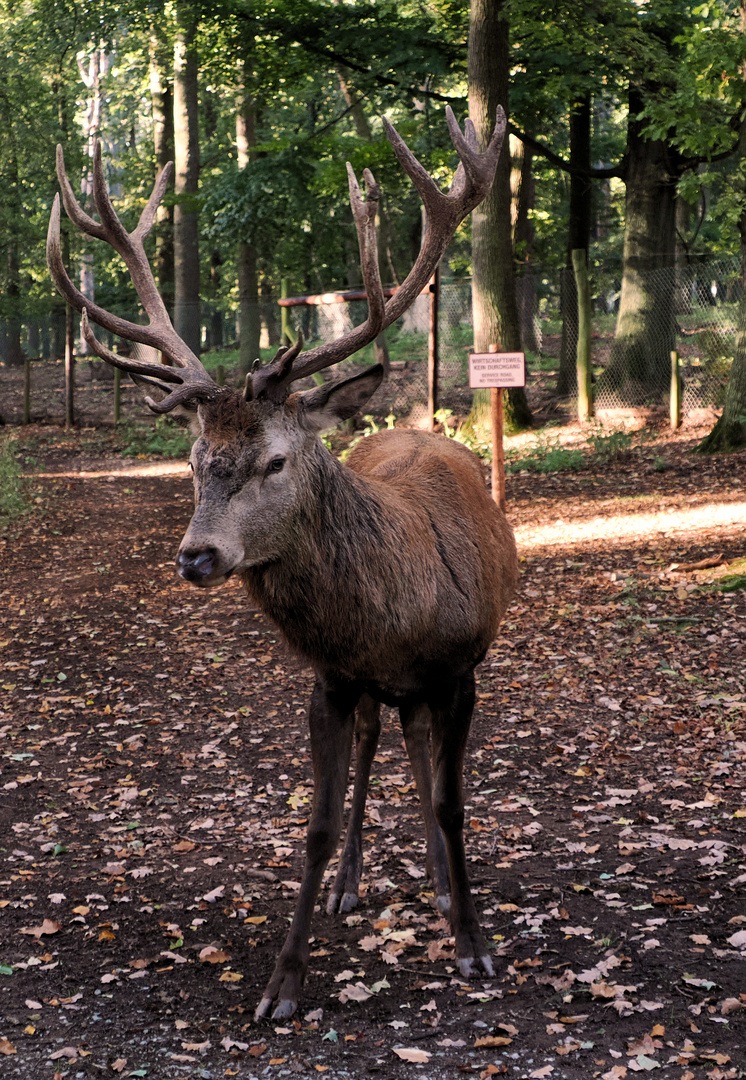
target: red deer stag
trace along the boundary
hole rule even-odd
[[[358,762],[350,829],[328,908],[346,910],[356,902],[361,863],[360,829],[369,773],[378,735],[380,702],[397,707],[423,806],[428,840],[428,863],[440,908],[449,912],[461,974],[493,970],[469,886],[463,836],[463,758],[474,705],[474,671],[493,639],[517,578],[516,546],[508,522],[487,493],[479,463],[464,447],[442,437],[409,430],[386,431],[362,441],[344,466],[325,449],[318,433],[357,413],[380,384],[383,370],[377,365],[349,379],[291,393],[292,383],[350,356],[395,321],[423,290],[458,225],[485,196],[491,185],[505,130],[502,110],[487,150],[480,153],[470,120],[462,133],[449,108],[446,118],[460,163],[448,194],[441,191],[388,122],[383,122],[396,157],[419,191],[428,217],[423,246],[405,282],[385,302],[379,275],[375,222],[379,189],[367,169],[365,200],[348,165],[351,207],[357,228],[368,307],[367,320],[337,341],[301,353],[301,344],[279,351],[268,367],[255,369],[242,392],[219,386],[174,331],[142,247],[169,176],[163,171],[133,233],[127,233],[110,205],[98,149],[94,169],[94,195],[101,222],[91,219],[76,202],[58,148],[58,175],[68,216],[83,232],[106,241],[122,256],[150,322],[145,326],[129,323],[88,302],[69,279],[61,259],[59,196],[49,221],[48,258],[53,280],[70,303],[83,312],[83,332],[93,352],[149,388],[148,406],[157,413],[190,411],[197,437],[191,454],[195,491],[195,511],[175,561],[181,578],[203,587],[219,585],[233,574],[316,672],[308,719],[315,786],[303,877],[293,921],[255,1016],[283,1019],[294,1013],[308,966],[310,924],[323,875],[339,839],[354,732]],[[97,341],[88,324],[88,316],[111,333],[158,348],[173,366],[119,357]]]

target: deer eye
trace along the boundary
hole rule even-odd
[[[281,472],[285,464],[285,458],[279,457],[269,462],[266,470],[267,474]]]

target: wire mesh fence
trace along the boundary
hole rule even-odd
[[[736,345],[741,287],[740,260],[731,257],[684,267],[676,266],[639,276],[635,285],[644,299],[641,325],[622,348],[620,330],[621,268],[597,267],[592,270],[592,358],[595,380],[595,408],[601,410],[665,404],[670,388],[670,352],[675,349],[680,358],[684,412],[721,406]],[[558,397],[572,398],[576,393],[575,358],[577,323],[573,282],[565,269],[531,266],[518,278],[518,306],[529,377],[553,388]],[[378,412],[416,420],[426,415],[428,398],[427,360],[432,296],[425,292],[385,335],[391,363],[390,378],[381,390]],[[438,302],[439,407],[458,413],[468,411],[472,399],[468,384],[468,353],[473,347],[471,282],[467,279],[443,280]],[[34,380],[41,381],[36,362],[45,367],[64,356],[65,311],[0,322],[0,414],[13,423],[20,409],[9,403],[25,356],[34,359]],[[346,303],[316,304],[292,309],[292,322],[309,343],[331,341],[366,319],[366,302],[355,300]],[[235,349],[238,333],[237,312],[202,305],[202,337],[205,350]],[[262,346],[271,347],[280,342],[280,309],[271,301],[260,304],[257,313],[262,325]],[[112,375],[104,364],[93,362],[80,351],[77,377],[82,385],[104,382]],[[369,363],[374,358],[372,346],[344,363],[354,366]],[[132,354],[144,360],[156,357],[143,346],[131,345]],[[228,379],[235,354],[225,352]],[[108,334],[100,332],[105,344],[114,345]],[[60,409],[50,406],[52,416]]]

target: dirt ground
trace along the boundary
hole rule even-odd
[[[623,459],[571,473],[509,477],[509,517],[516,530],[523,570],[519,591],[482,669],[467,766],[467,844],[475,895],[495,963],[496,977],[463,982],[454,965],[448,927],[437,914],[423,869],[423,832],[394,714],[388,714],[366,817],[364,897],[353,915],[315,918],[311,967],[297,1017],[282,1024],[251,1019],[288,925],[299,882],[311,787],[305,718],[311,678],[234,583],[205,594],[178,582],[172,560],[190,515],[191,483],[183,463],[124,462],[99,441],[45,426],[20,432],[30,458],[32,509],[0,539],[3,573],[0,588],[0,1075],[8,1080],[133,1076],[161,1080],[230,1077],[488,1077],[620,1080],[649,1072],[679,1080],[746,1077],[746,675],[744,667],[746,519],[745,454],[703,460],[687,453],[701,431],[659,436]]]

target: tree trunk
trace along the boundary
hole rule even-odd
[[[622,404],[640,404],[669,387],[670,353],[674,346],[675,234],[676,185],[683,170],[682,158],[671,145],[663,141],[643,138],[642,131],[645,122],[629,119],[625,174],[626,192],[622,287],[615,339],[610,364],[598,388]],[[633,87],[630,91],[630,118],[640,112],[643,102],[639,92]]]
[[[473,308],[475,349],[486,353],[490,344],[498,344],[506,351],[520,350],[521,344],[516,296],[511,223],[510,155],[506,141],[499,160],[494,184],[486,198],[472,214]],[[501,104],[508,116],[509,58],[508,23],[501,16],[506,0],[471,0],[468,55],[469,109],[480,143],[485,146],[494,127],[497,108]],[[506,420],[513,429],[529,426],[531,419],[524,389],[512,389],[506,396]],[[490,395],[488,391],[475,391],[471,425],[490,423]]]
[[[739,223],[741,256],[741,295],[739,305],[739,317],[734,358],[727,386],[723,412],[712,430],[697,447],[697,452],[708,453],[741,449],[746,446],[746,207],[742,212]],[[746,119],[740,124],[738,150],[741,167],[746,163]]]
[[[174,159],[174,110],[172,88],[167,75],[166,45],[159,36],[158,25],[154,24],[150,37],[149,58],[150,89],[153,120],[153,132],[156,174],[160,173],[167,163]],[[173,313],[174,299],[174,253],[173,226],[174,208],[171,199],[165,199],[159,206],[156,213],[154,269],[159,291],[169,312]],[[170,193],[173,193],[173,178],[170,185]]]
[[[175,174],[174,241],[174,325],[177,332],[195,354],[199,355],[201,343],[200,284],[197,195],[199,182],[198,75],[198,63],[195,41],[198,18],[196,11],[190,4],[182,2],[176,5],[177,25],[174,52],[174,152]]]
[[[80,78],[87,90],[85,108],[82,114],[82,131],[85,142],[85,158],[87,165],[84,169],[81,182],[81,205],[89,212],[93,212],[93,162],[95,146],[100,134],[103,99],[100,82],[110,66],[110,56],[103,47],[97,47],[86,57],[80,54],[77,59]],[[94,257],[92,248],[87,243],[80,257],[80,290],[84,297],[93,303],[95,299],[95,278]],[[78,344],[78,354],[85,357],[90,351],[87,343],[81,334]]]
[[[511,135],[511,189],[512,199],[513,245],[517,265],[516,280],[516,292],[521,338],[524,348],[535,353],[540,350],[540,338],[537,325],[538,305],[535,278],[531,261],[535,232],[530,213],[534,206],[535,188],[533,169],[533,150]]]
[[[239,364],[242,375],[248,373],[256,359],[260,358],[261,314],[259,294],[258,257],[256,247],[244,240],[239,240],[237,256],[237,272],[239,299],[238,323],[239,327]],[[240,99],[236,117],[237,160],[239,169],[250,167],[255,140],[256,105],[250,89],[252,75],[251,54],[252,42],[247,46],[246,53],[240,62]]]
[[[560,397],[572,396],[577,389],[576,364],[578,333],[578,315],[577,292],[571,252],[575,249],[588,251],[591,225],[591,105],[590,94],[586,96],[575,104],[570,113],[570,186],[567,258],[561,277],[560,303],[562,319],[562,330],[557,392]]]

